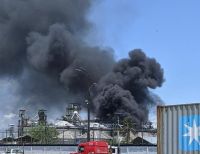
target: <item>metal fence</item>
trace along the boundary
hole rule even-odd
[[[4,152],[6,148],[19,149],[24,150],[24,153],[27,154],[69,154],[71,152],[75,152],[77,150],[77,146],[0,146],[0,153]],[[120,148],[121,154],[157,154],[157,147],[153,146],[121,146]]]
[[[57,135],[53,136],[49,135],[49,133],[43,132],[34,132],[38,135],[33,136],[31,135],[30,134],[28,131],[23,133],[23,136],[18,136],[18,132],[12,132],[12,134],[10,134],[6,132],[0,132],[0,144],[78,144],[81,142],[87,141],[87,133],[81,130],[77,130],[73,129],[72,130],[68,129],[70,130],[59,130]],[[93,140],[105,140],[109,142],[114,140],[115,136],[111,131],[93,130],[91,130],[90,133],[90,139]]]
[[[51,138],[47,135],[46,137],[46,132],[39,132],[38,134],[42,136],[36,136],[40,139],[39,140],[33,137],[34,136],[31,137],[28,131],[24,131],[22,136],[18,137],[18,132],[0,132],[0,144],[22,144],[20,145],[27,144],[66,144],[78,144],[87,140],[87,132],[86,130],[78,129],[59,129],[57,134],[55,138]],[[142,138],[135,143],[133,144],[140,145],[148,145],[148,143],[146,142],[142,142],[145,140],[145,136],[148,136],[156,138],[156,132],[132,132],[132,136],[127,137],[128,133],[120,130],[119,137],[117,131],[117,130],[94,129],[93,129],[91,129],[90,134],[90,139],[93,140],[105,140],[109,142],[110,144],[114,144],[118,143],[118,140],[123,137],[123,140],[120,142],[123,144],[132,143],[133,139],[139,136]]]

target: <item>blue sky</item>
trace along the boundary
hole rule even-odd
[[[176,104],[200,102],[199,87],[200,72],[199,69],[200,63],[199,59],[200,55],[200,9],[199,10],[200,1],[194,0],[175,0],[159,1],[153,0],[149,1],[139,0],[105,0],[101,1],[97,1],[91,10],[88,18],[94,23],[95,27],[87,39],[97,45],[108,46],[112,47],[115,50],[116,60],[127,56],[128,51],[135,48],[142,48],[148,56],[156,58],[163,68],[165,72],[165,78],[166,80],[162,87],[154,90],[163,100],[167,104]]]

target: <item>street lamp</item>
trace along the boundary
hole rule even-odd
[[[81,68],[77,68],[74,70],[80,72],[84,74],[89,78],[87,79],[91,80],[92,84],[89,86],[88,91],[88,99],[85,100],[85,102],[87,106],[87,111],[88,115],[87,122],[88,120],[87,129],[87,140],[89,143],[90,139],[90,107],[91,105],[90,104],[92,103],[91,94],[91,89],[96,86],[96,83],[93,83],[89,75],[86,70],[87,69]]]
[[[96,85],[96,83],[92,83],[92,84],[88,89],[88,100],[85,100],[87,107],[88,117],[87,121],[88,121],[87,136],[87,140],[89,143],[90,139],[90,107],[91,105],[90,104],[92,103],[91,94],[91,88],[95,87]]]
[[[123,113],[115,113],[116,116],[117,114],[117,133],[118,147],[118,154],[120,154],[120,144],[119,133],[119,129],[120,125],[119,120],[120,115],[123,115]]]
[[[87,120],[88,124],[87,125],[87,140],[89,143],[90,139],[90,108],[89,101],[87,100],[85,100],[85,102],[87,106],[87,116],[88,114]]]

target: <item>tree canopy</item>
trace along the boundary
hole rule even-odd
[[[29,130],[29,134],[32,135],[30,136],[38,140],[40,142],[38,143],[45,144],[51,144],[56,143],[56,142],[58,139],[58,134],[59,134],[57,130],[56,129],[56,128],[41,124],[39,125],[38,125],[34,127]]]

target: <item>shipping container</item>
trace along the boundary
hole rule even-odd
[[[157,146],[158,154],[200,154],[200,104],[185,104],[183,105],[161,106],[157,106],[157,127],[158,131],[157,137],[158,135]]]

